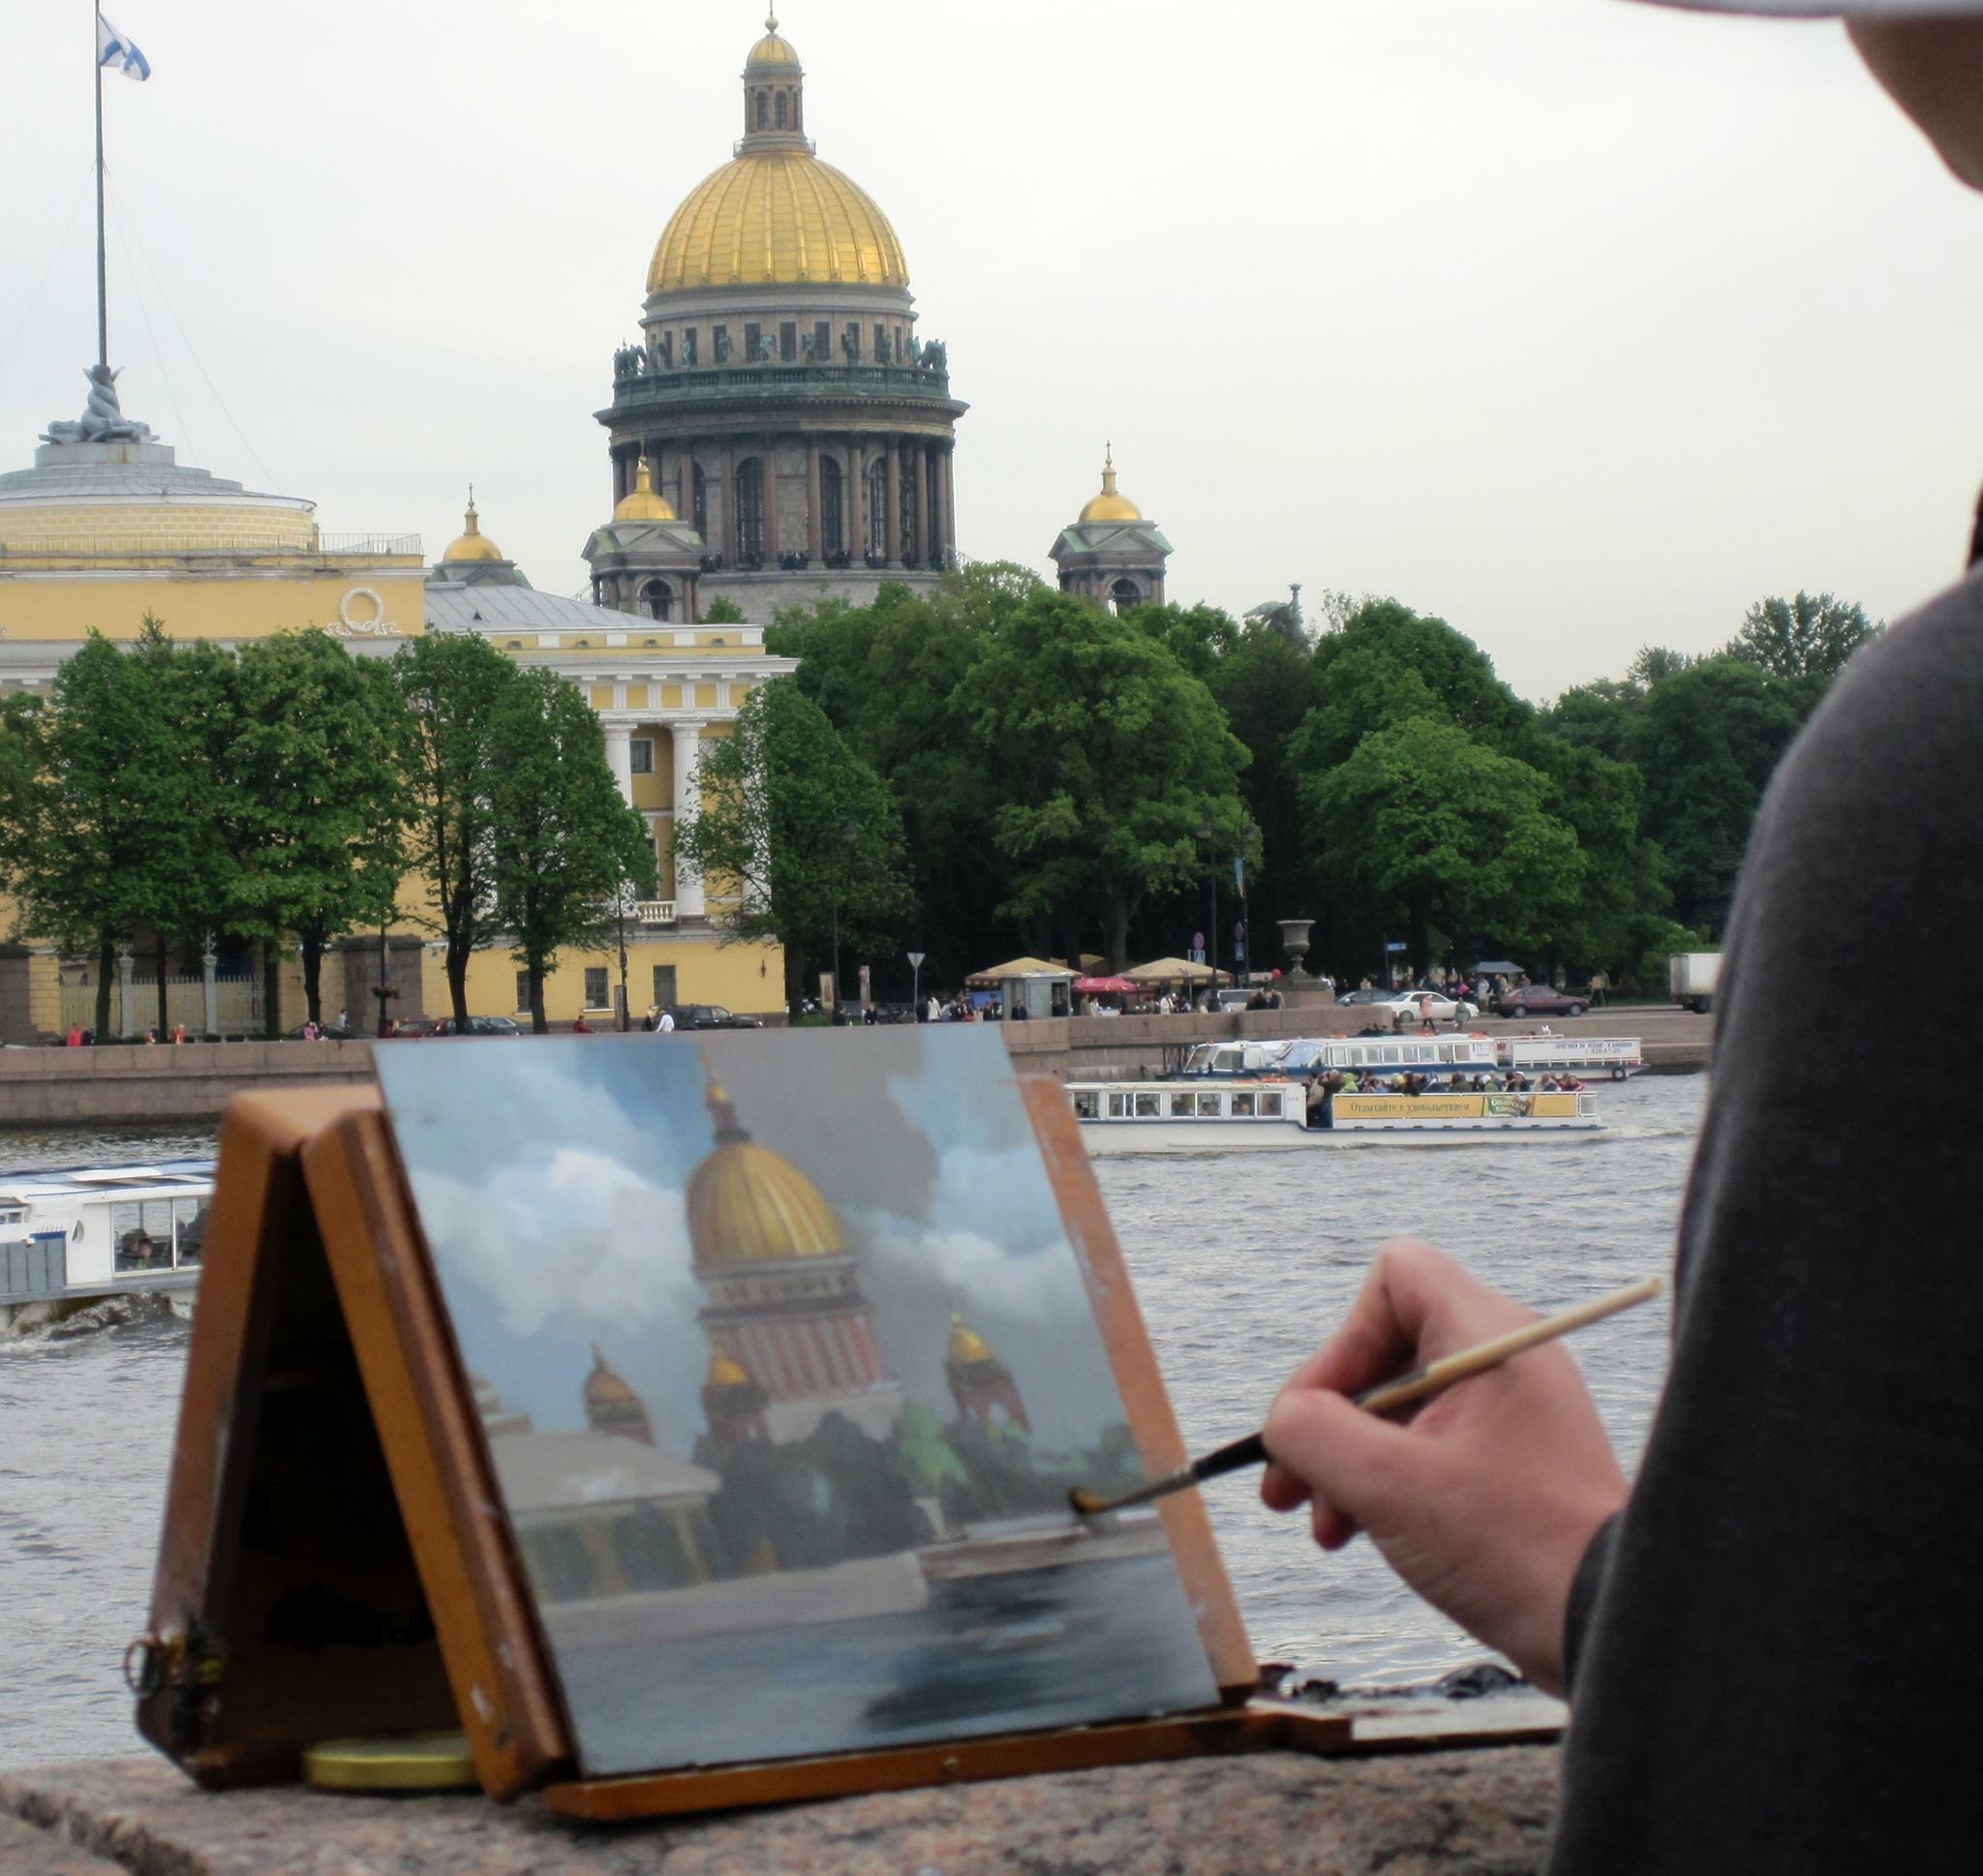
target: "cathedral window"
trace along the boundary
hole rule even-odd
[[[787,128],[787,98],[785,93],[779,91],[776,99],[776,126],[780,130]]]
[[[693,464],[691,477],[693,527],[707,543],[709,536],[708,509],[705,473],[700,464]]]
[[[736,516],[735,547],[740,563],[750,564],[761,560],[763,552],[764,478],[762,460],[753,457],[737,467],[735,485]]]
[[[855,321],[847,321],[845,327],[843,337],[843,348],[847,355],[848,362],[858,364],[861,360],[861,335],[859,323]]]
[[[1142,593],[1134,581],[1125,578],[1116,580],[1112,587],[1111,593],[1114,611],[1120,614],[1142,603]]]
[[[874,343],[874,354],[876,361],[886,363],[889,357],[887,328],[885,324],[878,322],[873,327]]]
[[[779,325],[779,355],[782,362],[792,362],[796,360],[798,351],[797,323],[787,321]]]
[[[684,328],[682,339],[682,361],[685,369],[692,369],[698,364],[698,336],[695,327]]]
[[[878,449],[869,466],[867,502],[868,538],[866,552],[869,559],[882,559],[886,553],[886,525],[887,494],[885,459]]]
[[[841,552],[843,544],[843,525],[841,472],[838,459],[830,455],[823,455],[820,460],[820,539],[822,552],[830,556]]]
[[[756,323],[746,323],[745,331],[746,363],[758,363],[760,356],[761,327]]]
[[[913,455],[905,451],[900,459],[900,477],[899,490],[900,557],[903,566],[915,565],[917,558],[915,481],[920,471],[920,464]]]
[[[815,322],[813,330],[813,345],[814,362],[823,364],[830,362],[831,334],[830,321],[820,320]]]
[[[767,93],[761,90],[755,94],[755,121],[757,129],[762,130],[768,127],[769,99]]]
[[[641,602],[649,617],[659,621],[668,620],[672,615],[672,594],[667,585],[658,579],[647,582],[641,591]]]

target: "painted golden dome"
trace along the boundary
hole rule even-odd
[[[442,557],[442,562],[478,561],[499,561],[504,558],[497,545],[479,531],[478,517],[471,490],[469,504],[466,511],[464,532],[448,545]]]
[[[608,1366],[598,1345],[594,1343],[595,1368],[588,1376],[584,1388],[584,1398],[589,1407],[630,1403],[638,1406],[638,1398],[627,1382]]]
[[[992,1360],[992,1352],[983,1339],[966,1325],[955,1310],[950,1316],[951,1326],[946,1348],[946,1359],[951,1365],[961,1366]]]
[[[1144,517],[1135,503],[1118,492],[1112,452],[1105,458],[1101,491],[1084,505],[1079,516],[1079,523],[1141,521]]]
[[[679,519],[671,503],[653,490],[649,463],[644,455],[638,464],[634,488],[616,504],[613,516],[614,521],[673,521]]]
[[[730,285],[835,283],[901,287],[908,285],[908,267],[900,241],[884,213],[858,185],[804,149],[747,150],[703,180],[675,210],[656,248],[647,279],[648,292]]]
[[[700,1268],[843,1254],[845,1246],[839,1223],[819,1188],[781,1157],[753,1142],[738,1121],[728,1094],[711,1074],[705,1096],[716,1125],[716,1145],[691,1172],[685,1195],[695,1267]]]
[[[770,65],[799,65],[795,47],[778,33],[778,21],[775,14],[767,15],[765,36],[753,45],[747,59],[747,68]]]
[[[730,1355],[719,1341],[714,1344],[706,1383],[710,1387],[751,1385],[751,1378],[747,1371]]]

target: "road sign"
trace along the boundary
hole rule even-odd
[[[919,951],[911,951],[906,953],[907,960],[912,964],[912,970],[919,971],[921,964],[925,961],[926,953]]]
[[[1406,941],[1387,941],[1385,949],[1389,953],[1403,953],[1409,948]]]
[[[1194,952],[1202,954],[1205,947],[1205,935],[1203,930],[1194,932],[1192,943]]]

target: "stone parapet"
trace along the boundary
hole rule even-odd
[[[604,1829],[564,1824],[533,1800],[503,1808],[475,1797],[386,1798],[315,1794],[290,1787],[206,1795],[157,1759],[105,1761],[0,1773],[0,1815],[25,1821],[0,1830],[0,1867],[22,1876],[77,1876],[117,1866],[137,1876],[284,1876],[335,1869],[380,1876],[1520,1876],[1540,1868],[1555,1797],[1557,1753],[1546,1745],[1316,1759],[1285,1752],[1124,1768],[850,1799],[722,1816]]]

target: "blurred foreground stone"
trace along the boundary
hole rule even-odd
[[[873,1796],[702,1819],[607,1828],[568,1825],[529,1801],[503,1809],[476,1798],[378,1798],[317,1794],[289,1787],[206,1796],[160,1759],[102,1761],[0,1772],[0,1876],[106,1876],[113,1864],[142,1876],[1520,1876],[1539,1867],[1555,1792],[1557,1750],[1543,1744],[1327,1758],[1274,1752]]]

